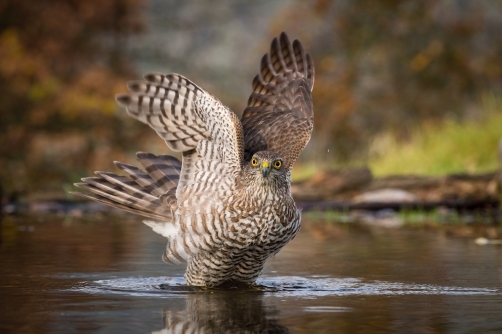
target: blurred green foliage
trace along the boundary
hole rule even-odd
[[[369,144],[374,136],[390,130],[401,141],[406,142],[420,122],[439,123],[445,119],[456,121],[484,112],[480,103],[481,96],[486,93],[502,94],[502,0],[461,1],[447,0],[386,0],[382,1],[362,0],[320,0],[313,2],[298,2],[277,19],[273,26],[276,31],[286,30],[304,42],[306,50],[314,55],[316,66],[316,79],[314,93],[314,101],[316,116],[314,143],[319,152],[326,152],[329,147],[332,154],[324,154],[323,159],[342,162],[356,158],[363,160],[367,159]]]
[[[496,149],[502,134],[502,101],[488,95],[485,99],[485,114],[479,115],[481,119],[473,120],[466,120],[462,122],[446,122],[441,125],[423,123],[412,131],[411,138],[405,143],[400,142],[392,134],[388,132],[376,137],[370,148],[370,154],[369,166],[376,176],[396,174],[440,175],[467,172],[471,173],[490,172],[498,168]]]

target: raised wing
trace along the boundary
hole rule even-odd
[[[207,174],[216,173],[207,163],[214,160],[225,163],[228,172],[233,175],[240,171],[243,159],[243,142],[242,127],[238,118],[216,98],[179,74],[170,74],[166,75],[154,73],[146,75],[144,81],[134,81],[127,84],[130,93],[116,96],[118,103],[127,109],[128,114],[142,122],[147,124],[159,134],[171,149],[183,153],[182,166],[176,196],[179,197],[186,185],[194,181],[195,173],[207,167]]]
[[[253,91],[249,98],[247,107],[244,111],[241,120],[244,132],[245,160],[251,159],[252,155],[258,151],[267,150],[276,152],[284,159],[286,168],[290,170],[300,153],[309,141],[313,127],[313,116],[312,91],[314,83],[314,67],[311,57],[304,51],[298,39],[291,44],[286,34],[282,32],[279,41],[276,37],[272,42],[270,52],[262,57],[260,73],[253,80]]]

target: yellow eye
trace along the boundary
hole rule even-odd
[[[276,160],[273,165],[275,169],[280,169],[282,165],[282,162],[280,160]]]
[[[254,157],[251,161],[252,166],[256,167],[258,164],[258,160],[255,158]]]

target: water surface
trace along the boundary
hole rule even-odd
[[[256,289],[244,290],[212,290],[187,287],[183,279],[184,265],[166,265],[160,260],[166,242],[133,216],[122,215],[78,218],[53,216],[25,217],[8,217],[3,221],[0,248],[0,331],[18,333],[77,333],[81,332],[110,333],[162,333],[199,331],[203,332],[292,333],[496,333],[502,330],[502,245],[479,246],[474,242],[475,236],[501,228],[470,225],[435,229],[383,227],[373,225],[304,220],[302,232],[273,259],[268,262]]]

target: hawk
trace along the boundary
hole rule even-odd
[[[296,235],[300,228],[301,214],[291,195],[291,175],[293,164],[310,139],[313,128],[313,114],[312,91],[314,83],[314,64],[297,39],[291,44],[286,34],[272,40],[270,51],[262,57],[260,72],[253,80],[251,94],[241,119],[215,97],[182,75],[153,73],[146,75],[142,81],[127,82],[129,93],[116,96],[117,103],[126,108],[128,114],[151,127],[163,139],[171,150],[182,153],[182,162],[172,156],[138,152],[137,157],[144,169],[118,162],[114,164],[126,174],[121,176],[108,172],[96,172],[97,176],[84,178],[76,186],[91,191],[73,193],[149,218],[144,223],[169,240],[162,259],[169,263],[187,262],[185,277],[188,285],[214,287],[233,282],[252,286],[260,274],[267,259],[274,255]]]

